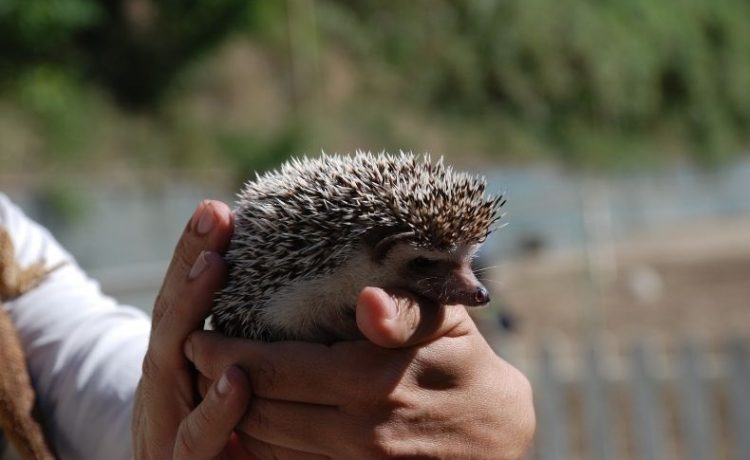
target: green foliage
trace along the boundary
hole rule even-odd
[[[41,216],[45,216],[43,224],[57,228],[61,228],[83,220],[91,206],[90,198],[78,187],[73,186],[65,180],[57,179],[53,179],[36,192],[35,200]]]
[[[30,64],[44,60],[61,61],[70,55],[74,35],[80,30],[95,25],[101,17],[101,12],[98,4],[89,0],[0,0],[0,41],[4,49],[0,57],[0,72],[7,75],[18,71]]]
[[[39,66],[25,73],[18,83],[16,97],[19,102],[32,116],[38,132],[45,143],[54,147],[43,151],[45,161],[54,165],[65,164],[80,164],[86,159],[87,147],[95,137],[92,133],[90,124],[92,121],[88,103],[91,96],[81,88],[76,79],[56,68],[47,66]]]
[[[239,26],[249,4],[248,0],[221,0],[184,2],[167,0],[131,2],[143,4],[142,11],[128,11],[115,2],[100,0],[105,4],[107,13],[97,27],[87,30],[82,34],[80,42],[87,55],[89,67],[95,79],[108,88],[122,105],[137,109],[154,106],[179,74],[197,58],[213,47]]]
[[[219,144],[226,158],[234,166],[235,180],[237,184],[236,190],[245,181],[252,177],[252,173],[260,173],[274,168],[292,154],[297,153],[304,135],[303,129],[295,125],[291,125],[285,131],[266,138],[260,138],[248,133],[228,132],[219,136]]]
[[[647,165],[686,153],[703,164],[715,164],[747,148],[750,133],[750,3],[743,0],[412,0],[405,2],[374,0],[291,0],[284,2],[233,0],[194,1],[154,0],[0,0],[0,90],[8,101],[27,116],[44,162],[76,164],[120,156],[140,165],[197,168],[228,160],[238,172],[270,166],[292,153],[357,147],[394,147],[464,151],[525,159],[549,156],[567,164],[600,167]],[[208,53],[230,38],[242,39],[263,56],[255,65],[264,66],[267,81],[247,81],[248,95],[256,84],[285,97],[265,100],[256,110],[277,118],[263,126],[218,111],[209,119],[196,109],[195,99],[215,99],[214,106],[232,102],[219,84],[210,82],[223,64]],[[342,62],[352,87],[336,99],[325,86],[343,72],[335,62]],[[93,153],[102,141],[110,151]]]
[[[384,61],[398,78],[386,81],[387,90],[395,91],[399,97],[418,101],[431,110],[480,119],[492,112],[518,120],[533,137],[541,138],[570,161],[585,163],[607,163],[611,154],[606,144],[621,145],[623,140],[639,138],[652,143],[650,148],[676,143],[680,149],[689,147],[698,159],[711,161],[722,152],[737,150],[740,143],[746,143],[750,117],[750,4],[742,0],[641,0],[592,2],[578,0],[452,1],[428,0],[389,3],[385,9],[380,1],[366,0],[353,3],[335,2],[340,10],[350,12],[346,20],[328,24],[330,34],[340,42],[349,43],[349,49],[364,65],[378,66]],[[345,41],[350,34],[358,35],[357,40]],[[597,138],[605,142],[589,142]]]
[[[176,77],[206,51],[214,47],[230,34],[248,23],[247,18],[252,2],[245,0],[221,0],[184,2],[169,0],[0,0],[0,40],[10,52],[0,55],[0,70],[7,78],[36,65],[53,65],[72,70],[101,85],[115,97],[121,105],[133,109],[154,108]]]

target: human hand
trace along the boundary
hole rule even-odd
[[[247,453],[262,459],[377,458],[473,458],[518,459],[524,456],[533,435],[535,423],[530,384],[523,375],[495,354],[480,334],[462,306],[441,307],[416,302],[403,295],[390,295],[379,289],[366,288],[360,296],[357,308],[358,326],[369,341],[342,342],[329,345],[294,342],[263,343],[228,338],[209,332],[194,332],[185,344],[185,353],[204,377],[202,393],[210,380],[215,380],[227,365],[238,363],[250,378],[254,395],[249,411],[238,427],[240,443]]]
[[[154,308],[150,341],[143,365],[143,374],[136,393],[132,428],[135,459],[193,459],[234,458],[238,456],[238,442],[233,430],[244,414],[250,399],[249,383],[241,370],[228,364],[213,375],[217,379],[200,404],[196,404],[196,394],[192,367],[182,354],[184,341],[192,331],[201,329],[211,307],[213,293],[223,285],[226,271],[222,258],[218,254],[225,250],[233,229],[232,215],[227,206],[219,202],[204,201],[198,207],[178,243]]]

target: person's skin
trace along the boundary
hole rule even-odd
[[[196,393],[192,366],[183,355],[183,345],[190,332],[203,328],[204,318],[208,316],[214,292],[225,283],[226,268],[219,254],[225,250],[233,230],[233,219],[230,211],[224,203],[203,201],[187,225],[178,243],[161,289],[154,306],[151,335],[143,366],[143,372],[135,398],[132,429],[134,458],[139,459],[186,459],[243,458],[244,452],[233,450],[237,438],[231,434],[235,426],[241,419],[250,400],[250,388],[246,376],[237,367],[229,367],[200,404],[196,405]]]
[[[442,307],[415,302],[404,295],[367,287],[361,294],[357,306],[357,323],[367,339],[326,345],[298,342],[263,343],[229,338],[200,329],[210,309],[212,292],[222,285],[226,270],[218,254],[224,250],[232,231],[232,215],[222,202],[203,202],[182,236],[156,304],[151,340],[136,401],[133,429],[136,458],[256,458],[260,459],[351,458],[470,458],[521,459],[526,453],[535,429],[531,389],[525,376],[493,353],[462,306]],[[205,398],[197,406],[190,361],[200,373],[199,393]],[[202,266],[198,259],[208,261],[200,275],[190,280],[191,266]],[[213,224],[199,224],[202,215],[211,217]]]

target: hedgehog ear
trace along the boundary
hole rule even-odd
[[[365,236],[364,239],[371,252],[372,259],[377,262],[381,262],[392,248],[399,242],[413,238],[415,234],[414,231],[407,228],[396,228],[379,227],[371,229]]]

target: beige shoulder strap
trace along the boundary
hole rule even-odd
[[[45,440],[43,431],[39,422],[34,416],[35,395],[29,375],[23,350],[18,336],[9,315],[0,304],[0,427],[23,460],[53,460],[54,456]],[[16,298],[39,284],[50,270],[45,269],[43,260],[23,269],[18,265],[10,236],[4,227],[0,225],[0,303]]]

